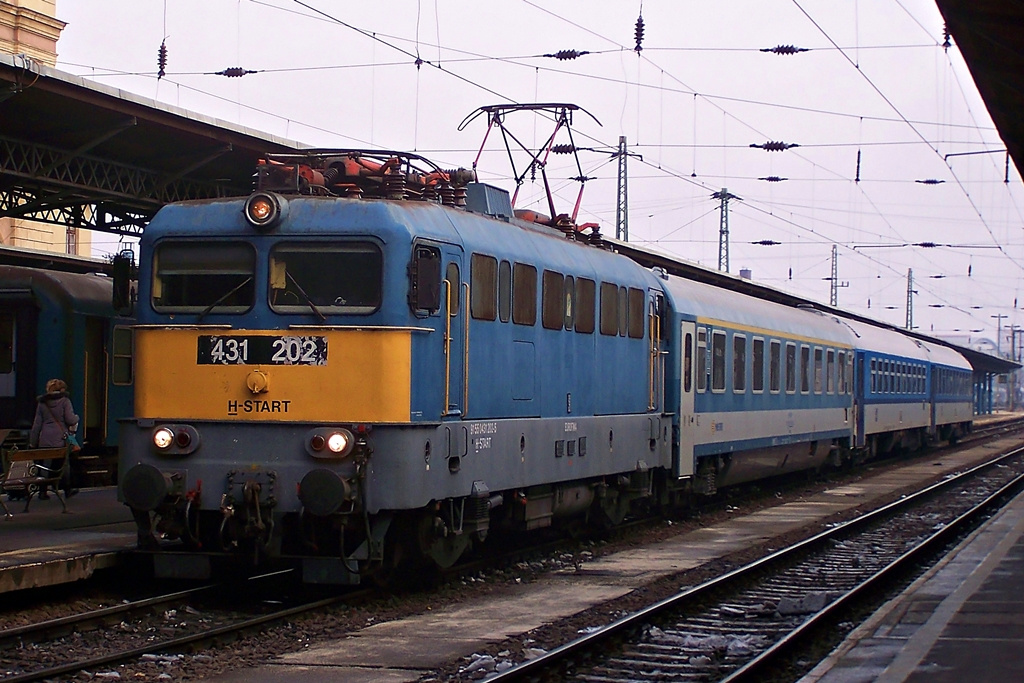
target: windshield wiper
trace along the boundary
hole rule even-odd
[[[254,279],[250,276],[213,302],[198,315],[196,320],[197,324],[201,320],[216,307],[222,303]]]
[[[290,272],[286,272],[286,276],[301,294],[309,306],[322,322],[326,322],[326,317],[321,313],[312,300],[291,274]]]

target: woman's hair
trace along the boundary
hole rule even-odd
[[[46,393],[55,393],[67,390],[67,384],[63,380],[54,378],[56,379],[50,379],[46,384]]]

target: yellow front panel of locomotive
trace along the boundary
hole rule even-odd
[[[135,329],[135,413],[138,418],[227,420],[234,421],[400,422],[410,421],[411,341],[409,330],[343,330],[263,331],[139,328]],[[232,338],[236,340],[268,337],[253,346],[269,347],[279,339],[301,334],[305,338],[319,339],[327,351],[324,364],[284,364],[268,362],[279,353],[261,354],[261,363],[226,363],[210,361],[209,338]],[[216,358],[223,361],[223,347]]]

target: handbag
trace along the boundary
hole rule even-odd
[[[64,431],[64,438],[72,453],[76,453],[81,451],[81,446],[79,443],[75,434],[67,430],[67,428],[61,419],[57,417],[45,402],[41,402],[41,404],[50,416]]]

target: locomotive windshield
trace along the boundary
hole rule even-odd
[[[275,312],[287,314],[310,313],[353,314],[372,313],[380,307],[382,294],[382,253],[375,244],[364,242],[318,243],[281,243],[271,250],[269,274],[270,305]]]
[[[226,242],[180,242],[161,242],[155,249],[153,266],[152,303],[155,311],[170,313],[240,313],[251,309],[255,299],[255,272],[256,254],[252,247],[244,243]]]

